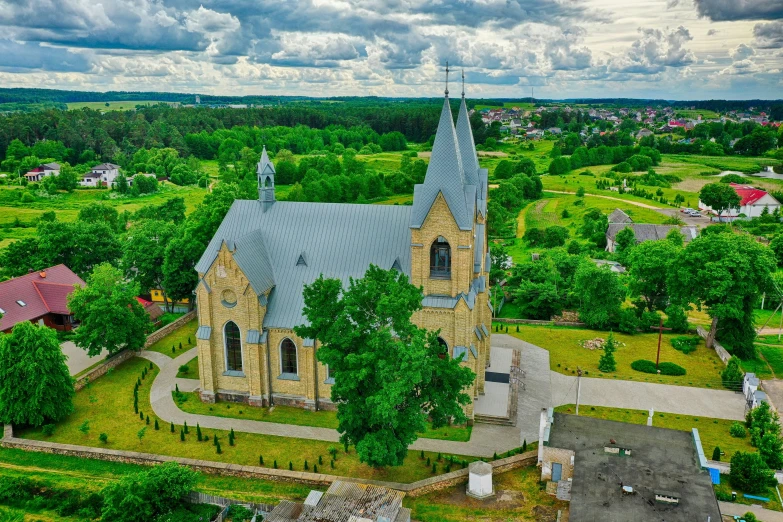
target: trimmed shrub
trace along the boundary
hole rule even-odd
[[[737,438],[745,438],[747,434],[745,427],[742,423],[736,422],[731,425],[729,430],[730,436]]]
[[[633,369],[640,372],[652,374],[657,374],[659,369],[661,375],[676,376],[681,376],[686,374],[686,370],[682,367],[674,363],[668,362],[664,362],[660,363],[657,370],[654,362],[647,360],[637,360],[631,363],[632,370]]]
[[[104,444],[108,442],[108,435],[105,433],[101,433],[99,436],[99,440]]]
[[[671,339],[671,343],[674,349],[678,350],[685,354],[688,354],[696,350],[698,344],[700,340],[700,337],[677,336]]]

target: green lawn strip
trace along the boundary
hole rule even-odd
[[[770,502],[764,502],[753,499],[745,498],[744,493],[740,490],[731,486],[727,475],[721,475],[721,485],[713,485],[716,494],[726,495],[728,499],[734,491],[737,493],[737,499],[734,503],[746,505],[757,505],[775,511],[783,511],[779,498],[774,488],[768,488],[765,493],[753,494],[759,496],[770,498]]]
[[[598,370],[598,361],[602,351],[583,348],[580,344],[583,341],[598,338],[606,339],[610,332],[605,332],[580,328],[549,326],[519,325],[519,332],[516,331],[516,325],[509,325],[508,334],[516,337],[548,350],[550,354],[550,369],[568,375],[575,375],[577,366],[583,369],[587,377],[630,380],[688,386],[721,388],[720,373],[725,366],[713,350],[708,350],[702,341],[695,351],[687,355],[674,349],[669,340],[677,334],[663,334],[660,362],[673,362],[685,368],[688,373],[684,376],[652,375],[635,371],[630,366],[632,362],[639,359],[656,360],[658,337],[657,333],[640,333],[633,336],[615,332],[615,340],[626,345],[618,347],[615,353],[618,371],[604,374]]]
[[[183,366],[187,367],[187,371],[184,372],[179,369],[176,378],[196,379],[200,379],[200,373],[198,360],[198,356],[193,359]]]
[[[87,374],[91,371],[105,362],[106,358],[104,357],[105,358],[100,358],[94,363],[92,365],[73,376],[74,379],[78,379]]]
[[[412,509],[412,518],[421,522],[462,522],[468,520],[477,520],[491,522],[518,520],[555,520],[558,510],[566,510],[569,504],[545,493],[540,482],[540,470],[533,465],[494,476],[493,483],[497,497],[504,496],[509,500],[499,501],[495,500],[483,501],[474,500],[465,495],[465,484],[458,485],[415,498],[407,497],[403,499],[403,505]],[[540,512],[543,508],[552,517],[542,517]]]
[[[736,451],[753,452],[757,451],[750,443],[750,434],[744,438],[734,438],[729,433],[729,429],[735,421],[660,412],[655,411],[653,426],[687,432],[691,432],[692,428],[698,428],[705,456],[711,460],[715,446],[720,447],[725,454],[720,461],[728,462]],[[624,409],[581,405],[579,415],[589,417],[634,424],[646,425],[648,414],[647,410]],[[556,407],[554,411],[571,414],[575,412],[575,404],[569,404]]]
[[[302,471],[306,459],[311,471],[321,455],[323,464],[319,465],[319,471],[335,475],[387,481],[411,482],[432,476],[431,467],[419,458],[419,452],[410,452],[403,466],[378,469],[360,463],[354,447],[346,454],[340,445],[326,442],[255,434],[236,433],[236,445],[229,446],[227,431],[207,429],[201,431],[210,441],[196,441],[196,426],[191,426],[184,442],[180,441],[180,426],[175,426],[175,433],[170,433],[169,423],[159,422],[161,430],[154,430],[154,416],[151,411],[149,396],[150,385],[159,371],[155,366],[150,370],[139,391],[139,405],[145,416],[149,414],[151,421],[148,426],[133,410],[133,384],[150,362],[139,358],[134,358],[114,369],[112,373],[94,382],[76,394],[74,401],[75,411],[56,426],[54,434],[48,438],[38,429],[19,429],[18,437],[64,443],[145,452],[181,457],[233,463],[243,465],[259,465],[259,456],[263,456],[266,466],[271,467],[276,459],[280,469],[287,469],[290,461],[295,471]],[[335,469],[331,469],[328,449],[332,445],[339,449]],[[211,441],[216,434],[221,444],[222,453],[218,455]],[[89,432],[85,434],[78,429],[85,421],[89,421]],[[100,442],[99,433],[105,433],[109,436],[106,444]],[[141,442],[137,437],[137,433],[146,426],[146,432]],[[438,454],[426,452],[424,456],[434,460]],[[442,472],[445,463],[436,466]],[[464,458],[470,462],[475,458]]]
[[[768,346],[762,345],[757,345],[757,348],[762,356],[766,361],[776,377],[783,377],[783,347]]]
[[[227,402],[218,402],[211,404],[201,402],[196,392],[178,394],[174,393],[174,398],[180,409],[188,413],[221,417],[243,419],[302,426],[309,426],[336,429],[338,425],[336,411],[322,410],[316,412],[294,407],[276,406],[272,409]],[[419,436],[425,438],[458,441],[469,441],[472,427],[443,427],[436,430],[429,428]]]
[[[778,334],[769,334],[765,335],[760,335],[756,336],[756,342],[769,345],[774,345],[783,346],[783,335],[779,338]]]
[[[772,378],[773,374],[771,368],[765,360],[760,358],[748,360],[741,360],[741,367],[744,372],[750,372],[755,374],[760,379]]]
[[[198,328],[198,319],[195,318],[145,349],[148,351],[155,351],[173,358],[196,346],[196,331]],[[178,347],[182,343],[182,350]],[[174,346],[175,352],[171,351]],[[190,344],[187,340],[190,339]]]

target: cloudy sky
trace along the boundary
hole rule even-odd
[[[0,87],[33,87],[90,90],[132,90],[194,92],[231,95],[258,94],[437,96],[443,91],[444,62],[465,68],[468,97],[502,97],[529,96],[532,85],[538,98],[629,96],[677,99],[732,98],[783,98],[783,0],[202,0],[0,0]]]

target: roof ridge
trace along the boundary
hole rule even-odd
[[[479,166],[475,144],[466,104],[465,98],[463,93],[456,125],[456,132],[463,170],[465,183],[478,186],[479,182],[478,175]]]
[[[51,308],[46,300],[43,296],[38,288],[37,281],[33,281],[31,282],[33,286],[33,287],[46,308],[47,312],[52,312]]]

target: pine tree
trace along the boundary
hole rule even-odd
[[[293,465],[291,461],[289,461],[289,470],[293,471]]]
[[[144,416],[143,412],[140,411],[139,414],[140,419],[143,420],[144,420]]]
[[[179,350],[182,350],[182,344],[180,341],[179,346]]]
[[[430,458],[428,456],[427,458],[426,465],[429,466],[430,466],[431,462]]]
[[[234,446],[235,436],[233,428],[230,429],[229,438],[229,442],[230,446]]]
[[[172,353],[175,353],[175,347],[176,346],[172,345]]]
[[[720,461],[721,453],[720,447],[716,446],[714,449],[712,457],[713,462],[714,461]]]
[[[148,414],[146,417],[146,424],[149,425],[150,423],[150,418]]]
[[[189,431],[188,426],[186,420],[184,423],[184,432],[185,434],[189,434]]]
[[[273,463],[273,468],[276,469],[278,468],[278,465],[276,460],[274,460]]]
[[[156,430],[160,430],[158,420],[156,417],[154,424],[154,429]]]
[[[188,337],[188,345],[192,344],[191,339],[192,338]]]
[[[308,462],[306,459],[304,462],[304,469],[305,471],[309,470],[309,467]]]
[[[330,462],[331,469],[334,469],[335,467],[333,458]]]
[[[522,451],[523,453],[527,451],[527,444],[526,440],[527,439],[523,440]]]
[[[432,471],[431,469],[432,474],[436,474],[437,472],[437,464],[433,463],[432,466]]]
[[[497,460],[498,458],[497,454],[495,451],[493,454],[493,460]]]
[[[264,464],[264,460],[262,455],[260,455],[259,458],[259,465],[263,466]]]
[[[424,451],[422,450],[421,449],[420,455],[420,459],[422,459],[422,461],[425,457]]]
[[[215,434],[214,433],[213,445],[215,445],[215,447],[218,443],[217,435]]]
[[[175,389],[176,393],[179,393],[178,383],[177,385],[175,382]]]
[[[614,353],[616,349],[616,343],[611,332],[603,347],[603,352],[600,358],[599,357],[598,367],[600,371],[605,373],[614,372],[616,369],[616,362],[614,357]]]
[[[134,399],[134,411],[137,415],[138,413],[138,400],[136,399]]]
[[[170,425],[170,431],[171,433],[175,433],[175,428],[173,422],[171,422]]]
[[[200,443],[202,440],[202,434],[199,423],[197,423],[197,439]]]
[[[322,457],[323,456],[319,455],[318,460],[318,464],[322,465]]]
[[[216,453],[221,455],[222,451],[219,441],[216,446]]]
[[[315,465],[313,467],[313,473],[318,473],[318,467],[319,466]]]
[[[153,368],[153,364],[154,363],[150,362],[149,367],[150,370],[154,369]]]
[[[180,434],[180,439],[183,443],[185,440],[185,433],[183,429],[181,429]]]

